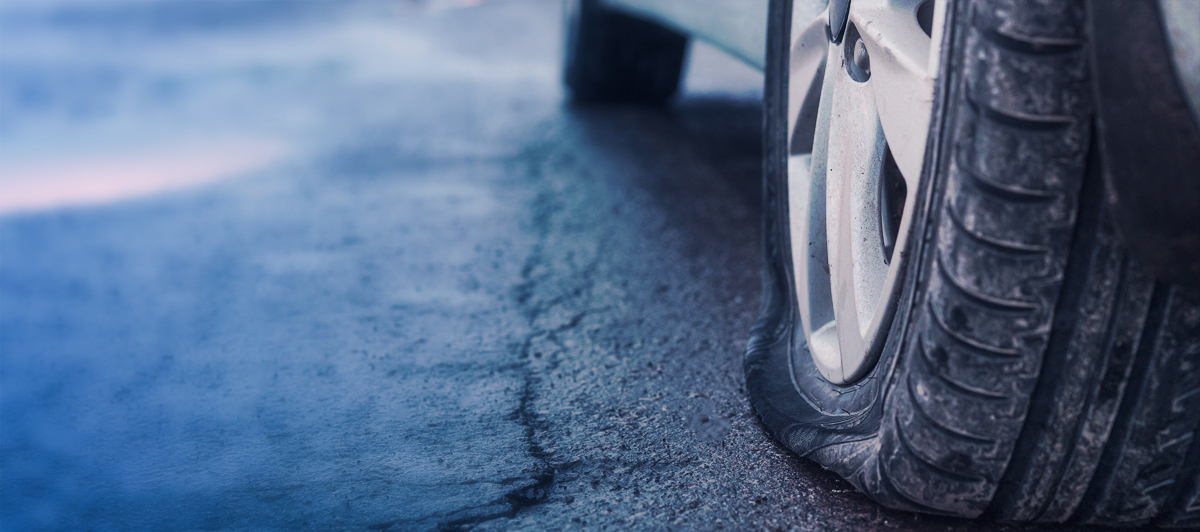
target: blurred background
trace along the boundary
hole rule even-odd
[[[15,212],[111,201],[204,183],[303,158],[332,137],[345,137],[369,124],[395,123],[399,113],[428,112],[430,106],[414,103],[432,95],[431,88],[475,79],[554,92],[556,37],[548,32],[502,32],[494,25],[475,22],[475,32],[427,27],[462,25],[445,14],[480,2],[446,0],[402,2],[238,1],[39,1],[3,3],[0,96],[0,158],[3,162],[3,212]],[[485,95],[459,94],[461,114]],[[497,46],[511,52],[498,63]],[[466,44],[462,39],[498,41]]]
[[[666,109],[573,106],[559,83],[561,7],[557,0],[241,1],[137,0],[0,1],[0,530],[263,530],[746,529],[972,529],[975,524],[882,510],[835,477],[777,447],[758,424],[742,390],[741,355],[759,303],[760,74],[702,44],[693,44],[681,93]]]
[[[512,93],[522,93],[521,104],[559,101],[557,1],[514,9],[480,7],[488,0],[307,1],[69,0],[3,0],[0,94],[0,161],[4,164],[0,213],[99,203],[195,185],[301,158],[332,138],[349,135],[367,125],[395,124],[401,116],[454,106],[460,117],[482,105],[512,106]],[[751,76],[730,85],[727,80],[693,80],[691,89],[712,89],[714,82],[751,94],[759,86]],[[455,95],[437,91],[455,84]]]

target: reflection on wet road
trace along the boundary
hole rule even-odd
[[[557,80],[559,5],[554,1],[412,2],[0,2],[0,338],[0,528],[14,530],[229,530],[640,529],[961,530],[974,524],[882,510],[832,476],[778,448],[762,431],[742,390],[741,354],[759,303],[759,75],[706,47],[694,48],[686,92],[669,110],[568,105]]]

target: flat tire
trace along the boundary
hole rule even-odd
[[[817,163],[839,127],[837,111],[806,110],[804,102],[838,100],[824,92],[854,82],[870,84],[876,77],[873,45],[910,38],[886,35],[890,25],[856,12],[882,2],[851,1],[848,29],[857,26],[872,56],[868,81],[837,59],[856,55],[829,53],[815,101],[807,78],[796,74],[809,21],[794,21],[792,0],[771,1],[764,100],[764,303],[747,348],[745,370],[751,400],[767,429],[787,447],[830,468],[885,506],[934,514],[1022,521],[1200,527],[1200,443],[1194,434],[1200,421],[1200,291],[1157,280],[1138,264],[1115,233],[1103,181],[1103,158],[1095,141],[1087,4],[1077,0],[968,0],[947,2],[934,18],[928,122],[915,175],[912,155],[895,155],[908,185],[898,255],[904,259],[878,308],[887,308],[877,336],[837,334],[843,344],[859,350],[834,361],[818,352],[820,320],[867,314],[837,311],[848,296],[836,281],[830,287],[833,312],[820,309],[820,265],[837,272],[860,255],[814,260],[821,250],[852,246],[830,238],[865,237],[867,231],[811,229],[831,215],[814,215],[814,184],[836,172]],[[884,141],[897,153],[903,136],[888,137],[886,102],[875,91]],[[796,164],[808,153],[809,181],[796,180]]]

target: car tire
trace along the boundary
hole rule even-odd
[[[1200,527],[1200,443],[1194,434],[1200,421],[1200,292],[1154,279],[1131,257],[1113,229],[1093,127],[1086,6],[1082,1],[963,0],[948,3],[924,160],[905,247],[906,267],[899,273],[892,316],[880,351],[867,371],[849,383],[834,384],[816,367],[801,325],[793,258],[793,237],[788,185],[790,52],[793,48],[792,0],[771,0],[764,99],[764,307],[751,335],[744,362],[751,402],[770,433],[791,450],[834,471],[887,507],[928,513],[1003,520]]]
[[[656,105],[666,102],[677,90],[688,46],[687,36],[657,23],[607,8],[598,0],[567,0],[565,7],[564,81],[575,101],[636,103]]]

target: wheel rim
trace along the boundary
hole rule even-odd
[[[789,77],[788,200],[796,293],[808,354],[797,352],[795,357],[809,356],[823,376],[834,384],[852,384],[872,368],[881,350],[898,300],[897,279],[908,261],[903,252],[912,227],[914,198],[919,186],[937,64],[944,5],[926,0],[853,0],[840,42],[828,41],[828,10],[805,25],[802,12],[811,7],[798,0],[794,10]]]

